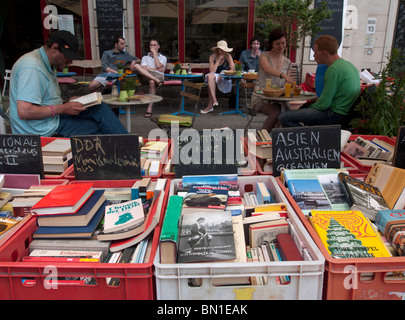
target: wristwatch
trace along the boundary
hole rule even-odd
[[[280,74],[279,78],[282,79],[284,78],[282,77],[284,73],[280,73]]]

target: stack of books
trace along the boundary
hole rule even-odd
[[[55,174],[61,174],[73,163],[71,147],[70,139],[56,139],[42,147],[42,153],[44,169],[44,173]]]
[[[37,216],[38,226],[37,230],[33,234],[33,239],[46,238],[74,238],[91,239],[96,229],[103,217],[105,208],[108,203],[105,199],[103,190],[94,190],[91,183],[79,183],[81,184],[61,185],[55,187],[32,207],[30,211],[33,216]]]
[[[348,142],[342,151],[347,154],[358,160],[363,164],[367,165],[371,165],[376,162],[385,163],[392,161],[394,153],[395,146],[388,143],[380,139],[376,138],[371,140],[367,140],[359,136],[353,141]]]
[[[262,130],[257,130],[256,134],[250,130],[247,135],[248,147],[248,151],[256,157],[259,164],[263,172],[273,172],[272,165],[273,160],[272,157],[272,139],[270,135],[266,129],[260,129]]]

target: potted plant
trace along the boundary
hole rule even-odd
[[[379,75],[380,80],[379,84],[365,89],[365,91],[361,96],[360,103],[354,107],[354,112],[357,116],[353,117],[350,123],[355,129],[358,134],[393,136],[397,136],[399,127],[405,125],[405,57],[398,49],[394,49],[387,56],[388,62]]]
[[[135,77],[125,77],[121,82],[121,87],[123,91],[127,91],[129,97],[134,95],[136,90],[137,80]]]
[[[118,61],[114,62],[114,64],[115,64],[117,68],[118,74],[122,75],[125,72],[123,72],[125,64],[125,62],[123,61],[116,60]]]
[[[241,76],[242,74],[242,66],[240,61],[234,60],[236,75],[237,76]]]
[[[182,67],[181,63],[180,62],[177,62],[173,63],[173,70],[175,74],[180,74]]]

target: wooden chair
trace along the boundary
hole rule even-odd
[[[194,109],[193,116],[177,116],[170,114],[163,114],[158,117],[153,116],[149,119],[156,124],[160,128],[166,131],[169,138],[171,137],[171,127],[172,123],[178,123],[178,127],[192,127],[194,123],[200,99],[202,89],[204,85],[203,84],[195,83],[188,81],[184,81],[184,90],[180,92],[180,98],[179,111],[180,113],[183,97],[185,106],[188,99],[192,100],[194,103]],[[193,91],[194,93],[190,92]]]

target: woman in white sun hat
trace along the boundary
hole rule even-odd
[[[209,58],[209,73],[205,77],[205,84],[207,85],[209,98],[207,107],[199,111],[204,114],[214,111],[214,107],[219,105],[218,103],[215,92],[217,85],[219,90],[223,93],[227,93],[231,92],[232,88],[232,80],[222,78],[219,74],[224,70],[235,70],[235,67],[233,59],[230,53],[233,49],[228,47],[227,41],[222,40],[218,41],[216,46],[212,48],[213,54]]]

